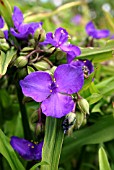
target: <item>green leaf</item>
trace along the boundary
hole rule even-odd
[[[102,94],[97,93],[93,93],[92,95],[85,99],[89,100],[88,101],[90,105],[95,103],[101,99],[103,97]]]
[[[31,168],[29,169],[32,170],[36,170],[37,167],[43,165],[49,165],[47,162],[43,161],[39,162],[41,163],[37,163]]]
[[[0,77],[1,77],[6,73],[8,66],[12,59],[16,54],[16,51],[13,49],[10,50],[12,51],[8,51],[6,55],[3,51],[1,51],[0,58]]]
[[[0,0],[0,12],[3,17],[4,17],[5,21],[10,29],[11,26],[12,27],[13,27],[12,14],[12,10],[10,4],[7,0]]]
[[[82,53],[79,57],[76,57],[76,59],[87,59],[92,60],[93,63],[97,63],[111,59],[113,57],[114,45],[114,40],[109,40],[106,45],[102,47],[93,48],[89,47],[91,48],[83,48],[81,49]]]
[[[64,135],[63,131],[62,126],[63,119],[58,119],[50,117],[47,117],[46,120],[45,136],[44,140],[44,144],[42,154],[42,160],[43,162],[47,162],[50,164],[46,165],[42,165],[41,167],[41,170],[58,170],[58,166],[60,157]]]
[[[9,164],[12,170],[19,170],[17,169],[21,170],[25,170],[25,169],[22,164],[17,157],[16,154],[10,144],[9,140],[4,134],[1,129],[0,131],[0,153],[5,157]]]
[[[103,147],[100,147],[99,152],[99,167],[100,169],[98,170],[111,170],[110,164],[109,164],[107,156],[105,151]]]
[[[70,157],[75,154],[77,149],[82,146],[88,144],[97,144],[112,140],[113,138],[114,140],[114,120],[113,116],[107,116],[102,118],[94,124],[86,128],[80,130],[76,130],[72,135],[72,138],[68,137],[65,138],[62,152],[61,157],[61,163],[65,161]]]

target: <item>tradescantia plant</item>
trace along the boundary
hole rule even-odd
[[[92,39],[88,39],[88,41],[83,42],[73,41],[74,35],[68,33],[69,29],[59,25],[52,32],[47,30],[46,23],[48,15],[44,21],[40,21],[34,22],[34,16],[33,18],[33,22],[25,23],[24,20],[26,21],[22,12],[17,6],[13,6],[12,10],[7,0],[0,1],[0,87],[1,85],[0,94],[0,154],[0,165],[2,169],[8,169],[9,167],[14,170],[19,169],[27,169],[32,170],[36,169],[47,170],[58,170],[62,169],[67,170],[71,170],[78,169],[83,170],[83,167],[88,170],[98,168],[98,163],[95,162],[96,158],[98,159],[98,154],[96,150],[98,151],[98,145],[102,143],[107,142],[105,146],[111,156],[113,157],[111,166],[114,167],[114,157],[109,146],[113,146],[114,134],[114,126],[113,111],[114,103],[113,99],[114,85],[114,79],[113,74],[114,64],[112,59],[114,42],[113,40],[105,41],[110,38],[110,31],[106,29],[97,29],[92,21],[88,22],[83,29]],[[99,152],[99,166],[101,170],[106,164],[109,169],[110,167],[105,152],[101,150]],[[69,8],[68,6],[79,5],[81,4],[72,2],[62,7],[57,9],[56,12]],[[99,39],[106,38],[103,45]],[[94,39],[98,40],[97,48],[96,45]],[[89,156],[83,156],[83,152],[89,155]],[[7,160],[9,165],[4,162]],[[74,160],[74,164],[73,166],[72,160]],[[6,30],[6,25],[8,26]]]

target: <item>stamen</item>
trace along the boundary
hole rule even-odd
[[[64,31],[63,30],[59,31],[63,34],[64,34]]]
[[[33,144],[31,147],[32,148],[34,148]]]
[[[56,82],[56,79],[54,77],[53,81]]]
[[[86,63],[86,60],[82,61],[85,63]]]
[[[52,92],[52,90],[49,91]]]

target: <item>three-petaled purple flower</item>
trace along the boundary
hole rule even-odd
[[[24,39],[28,37],[29,34],[34,35],[35,32],[37,28],[41,27],[42,26],[42,22],[40,22],[34,23],[34,22],[26,24],[22,22],[24,21],[23,15],[19,8],[15,6],[14,8],[14,12],[13,13],[12,18],[15,28],[11,28],[10,31],[12,35],[20,39]]]
[[[72,111],[74,105],[74,101],[72,99],[71,94],[78,92],[82,87],[84,83],[84,78],[83,71],[81,67],[75,67],[69,64],[65,64],[58,66],[54,73],[54,77],[52,80],[52,78],[48,73],[40,71],[34,72],[28,75],[22,80],[20,82],[21,87],[24,94],[24,95],[32,98],[37,102],[42,102],[41,106],[42,110],[42,111],[46,116],[50,116],[54,117],[59,118],[66,115],[67,114]]]
[[[20,156],[27,160],[41,160],[42,154],[42,152],[43,142],[38,143],[34,142],[34,143],[29,141],[22,138],[16,137],[17,136],[12,136],[11,139],[10,143],[14,150],[18,153],[19,153]]]
[[[92,21],[88,22],[85,28],[88,35],[92,37],[92,38],[99,39],[108,37],[110,33],[110,31],[106,29],[100,30],[96,29]]]
[[[81,53],[80,48],[74,45],[70,44],[67,43],[68,39],[69,36],[67,31],[64,29],[60,27],[61,28],[58,28],[56,29],[54,34],[51,32],[50,32],[46,34],[46,38],[44,42],[40,43],[42,45],[46,45],[50,44],[55,47],[58,48],[60,48],[62,51],[67,53],[67,59],[68,63],[74,59],[75,57],[80,55]]]
[[[2,29],[3,28],[5,23],[4,22],[3,18],[0,16],[0,29]],[[7,40],[8,38],[8,30],[6,30],[2,31],[4,32],[4,36]]]

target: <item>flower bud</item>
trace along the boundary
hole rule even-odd
[[[49,70],[51,67],[49,63],[44,60],[40,60],[42,61],[39,61],[35,63],[31,64],[38,70],[43,70],[41,71]]]
[[[36,31],[34,35],[34,39],[37,41],[39,37],[39,41],[41,42],[45,40],[46,34],[44,29],[41,28],[43,27],[39,27]]]
[[[26,66],[28,62],[28,59],[24,56],[19,56],[16,60],[15,65],[20,68]]]
[[[28,52],[34,50],[34,48],[30,47],[25,47],[20,51],[23,52]]]
[[[86,115],[87,114],[89,114],[89,104],[86,99],[82,98],[79,98],[78,101],[78,105],[81,111],[82,112]]]
[[[0,43],[0,50],[6,51],[10,48],[8,43],[6,42],[4,43]]]
[[[83,121],[86,121],[84,120],[85,118],[84,113],[80,112],[76,112],[76,122],[75,126],[78,128],[80,128],[81,125],[83,125]]]
[[[0,38],[4,38],[4,34],[2,30],[0,30]]]

